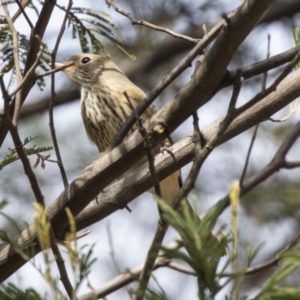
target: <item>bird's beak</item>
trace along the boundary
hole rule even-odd
[[[72,65],[74,64],[72,63],[56,62],[55,61],[54,68],[55,69],[61,69],[62,71],[66,68],[67,68]],[[47,64],[51,67],[52,65],[51,63]]]
[[[65,64],[60,62],[55,62],[54,67],[56,68],[54,69],[60,68],[64,66],[65,66]],[[51,62],[49,65],[51,66]]]

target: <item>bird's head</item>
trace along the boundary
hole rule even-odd
[[[116,74],[124,74],[116,65],[116,64],[109,59],[99,55],[93,54],[83,53],[76,55],[72,56],[64,62],[55,62],[55,68],[63,67],[65,65],[72,63],[72,65],[62,70],[67,76],[78,88],[85,87],[90,87],[101,82],[100,76],[108,76]]]

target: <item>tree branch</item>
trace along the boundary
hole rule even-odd
[[[189,42],[194,43],[198,43],[200,39],[195,39],[185,35],[179,34],[175,32],[164,27],[162,27],[155,25],[143,20],[138,20],[134,18],[131,14],[126,12],[122,10],[115,4],[114,0],[106,0],[106,5],[111,6],[115,9],[115,11],[124,16],[128,18],[132,23],[132,25],[139,25],[147,27],[154,30],[164,32],[176,38],[182,39]]]

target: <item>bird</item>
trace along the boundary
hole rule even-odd
[[[81,114],[86,132],[88,137],[97,147],[100,152],[105,151],[114,137],[130,115],[132,114],[132,110],[124,93],[125,90],[134,108],[142,102],[146,95],[140,88],[135,85],[111,59],[97,54],[83,53],[72,56],[65,61],[55,63],[55,69],[68,64],[73,64],[61,71],[70,79],[79,90],[81,94]],[[160,182],[161,197],[170,205],[181,188],[181,178],[180,171],[176,171],[168,177]],[[141,116],[143,122],[149,119],[155,112],[155,108],[152,104]],[[127,135],[129,135],[139,128],[136,123]],[[153,187],[149,192],[154,192]]]
[[[146,95],[140,88],[135,85],[111,59],[97,54],[82,53],[72,56],[63,62],[55,62],[55,68],[59,68],[67,65],[71,65],[61,70],[71,80],[80,91],[81,95],[81,113],[86,132],[89,138],[97,147],[101,153],[106,150],[115,136],[127,119],[132,113],[132,108],[129,104],[128,99],[124,93],[125,91],[135,109],[144,99]],[[170,206],[182,187],[181,172],[178,170],[160,182],[161,198]],[[152,104],[141,116],[143,122],[149,119],[156,110]],[[191,214],[200,222],[202,222],[189,204],[186,198],[183,198]],[[219,240],[212,234],[210,234],[208,240],[210,244],[219,245]],[[139,128],[136,123],[126,137]],[[179,213],[183,214],[183,207],[180,205],[177,209]],[[155,194],[154,187],[148,191]],[[226,251],[221,249],[221,255],[225,255]],[[153,149],[158,152],[160,148]],[[166,142],[170,142],[169,138]]]

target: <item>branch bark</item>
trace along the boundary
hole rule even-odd
[[[152,183],[147,163],[112,185],[98,196],[98,204],[89,206],[83,210],[86,205],[111,182],[123,172],[131,167],[136,160],[144,154],[143,142],[139,132],[135,132],[130,138],[109,152],[104,152],[75,179],[49,207],[49,219],[51,220],[56,237],[63,237],[68,224],[64,211],[64,207],[68,206],[76,217],[77,229],[80,230],[103,219],[118,209],[122,208],[136,197],[150,188]],[[261,101],[234,120],[225,133],[220,143],[223,143],[236,136],[258,123],[265,121],[273,114],[281,109],[300,95],[300,87],[298,83],[300,79],[300,69],[283,80],[276,90]],[[175,160],[170,156],[159,154],[155,160],[155,168],[159,179],[164,178],[191,161],[194,157],[194,146],[191,138],[187,137],[172,146]],[[1,245],[0,250],[0,282],[4,280],[25,263],[15,252],[10,245]],[[34,238],[34,229],[31,225],[30,235],[26,230],[17,239],[21,248],[25,248],[33,244],[37,254],[39,250]],[[204,138],[208,139],[217,130],[222,118],[205,127],[202,132]],[[182,107],[173,107],[173,114]]]
[[[150,120],[151,129],[155,124],[163,122],[169,132],[157,138],[157,143],[163,140],[167,134],[173,131],[196,110],[212,98],[226,79],[226,69],[233,55],[241,43],[246,37],[272,2],[272,0],[248,0],[232,15],[227,20],[228,24],[222,30],[210,51],[190,82]],[[49,216],[55,236],[61,238],[68,223],[64,208],[69,207],[75,217],[105,188],[114,180],[120,176],[142,158],[145,152],[142,137],[136,131],[132,136],[117,147],[103,153],[83,171],[81,175],[73,181],[49,207]],[[300,72],[297,71],[282,82],[276,90],[261,101],[244,112],[234,120],[224,135],[222,142],[226,141],[267,118],[300,95],[300,88],[298,84],[300,76]],[[173,149],[176,159],[167,157],[156,167],[158,177],[162,179],[192,160],[194,156],[194,145],[189,137],[174,145]],[[12,245],[0,246],[0,281],[4,280],[25,263],[14,251]],[[136,189],[130,187],[129,195],[119,202],[108,201],[106,207],[102,212],[102,216],[110,214],[123,206],[124,201],[132,201],[128,198],[133,196],[137,189],[140,194],[151,187],[150,175],[147,169],[143,169],[145,173],[141,174],[142,169],[141,168],[131,174],[130,178],[139,171],[143,184]],[[39,250],[35,238],[35,231],[32,224],[29,235],[27,229],[15,240],[22,249],[34,245],[37,254]],[[222,120],[218,120],[206,128],[202,134],[208,139],[217,131]],[[22,91],[24,96],[31,85],[27,84]],[[0,126],[0,141],[3,140],[3,130]],[[53,1],[46,1],[43,10],[47,4],[53,4]],[[128,177],[119,180],[124,183]],[[38,48],[32,61],[34,62]]]

